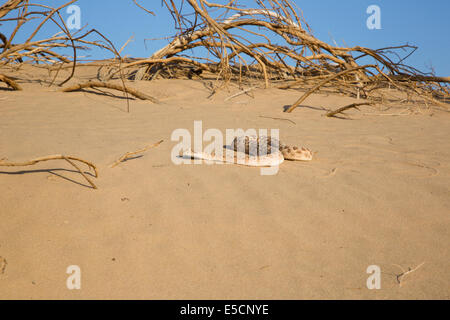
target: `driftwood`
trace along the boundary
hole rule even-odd
[[[160,141],[152,145],[150,145],[142,149],[132,152],[127,152],[111,165],[111,168],[113,168],[117,166],[121,163],[129,159],[131,159],[129,158],[138,154],[141,154],[149,150],[150,149],[157,147],[162,143],[165,141],[163,140]]]
[[[71,156],[57,155],[48,156],[39,158],[24,162],[19,163],[7,162],[4,159],[0,160],[0,167],[16,167],[31,166],[41,162],[44,162],[54,160],[65,160],[75,168],[86,180],[92,187],[94,189],[98,189],[96,185],[92,181],[79,167],[74,161],[83,163],[89,167],[89,168],[94,170],[94,174],[97,179],[98,177],[98,172],[97,167],[93,164],[85,160],[75,157]]]
[[[4,75],[0,74],[0,82],[4,82],[5,83],[14,90],[18,90],[18,91],[22,90],[21,86],[16,83],[15,81],[8,77]]]
[[[88,82],[72,86],[62,89],[62,92],[72,92],[81,90],[87,88],[105,88],[112,89],[128,93],[134,96],[139,99],[144,100],[148,100],[154,103],[160,104],[159,100],[153,97],[143,93],[135,89],[130,88],[114,84],[96,81],[88,81]]]

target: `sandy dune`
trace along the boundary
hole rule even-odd
[[[63,161],[46,162],[30,167],[0,168],[0,255],[6,262],[3,272],[0,264],[0,299],[96,298],[179,299],[384,299],[449,299],[450,187],[450,114],[442,111],[431,111],[405,116],[364,115],[350,110],[353,120],[330,119],[322,116],[324,108],[337,108],[351,102],[348,97],[312,95],[303,107],[288,115],[282,109],[299,98],[299,92],[273,89],[253,91],[253,97],[243,95],[226,102],[225,98],[239,91],[233,86],[208,99],[210,92],[201,80],[161,80],[131,83],[133,87],[157,97],[165,103],[159,105],[137,100],[131,102],[131,113],[126,113],[126,100],[105,95],[82,92],[62,93],[38,81],[42,76],[36,70],[28,72],[23,92],[0,91],[0,158],[21,161],[52,154],[74,155],[93,162],[99,167],[98,191],[87,187],[86,182]],[[174,129],[185,128],[192,131],[194,120],[202,120],[204,129],[251,128],[278,128],[284,142],[318,151],[317,158],[311,163],[285,162],[276,176],[261,176],[259,169],[230,165],[173,165],[170,155],[175,143],[169,140]],[[108,166],[122,155],[163,139],[165,143],[142,156],[112,169]],[[66,267],[77,264],[82,269],[82,290],[69,291],[66,286]],[[366,268],[378,264],[382,271],[382,290],[368,290]],[[424,262],[422,267],[397,281],[397,275]],[[85,80],[91,75],[83,74],[70,82]],[[363,113],[375,112],[371,107],[362,107]],[[269,118],[287,118],[293,121],[278,120]]]

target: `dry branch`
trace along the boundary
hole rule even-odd
[[[139,99],[144,100],[148,100],[154,103],[160,104],[159,100],[153,97],[143,93],[135,89],[130,88],[114,84],[96,81],[88,81],[88,82],[72,86],[62,89],[62,92],[72,92],[77,91],[88,88],[106,88],[121,91],[132,95]]]
[[[94,170],[94,174],[97,179],[98,177],[98,172],[97,167],[93,164],[85,160],[75,157],[71,156],[57,155],[53,155],[51,156],[47,156],[20,163],[7,162],[3,160],[0,160],[0,166],[7,167],[16,167],[31,166],[41,162],[44,162],[54,160],[65,160],[75,168],[86,180],[92,187],[94,189],[98,189],[96,185],[92,181],[76,164],[74,161],[83,163],[89,167],[89,168]]]
[[[7,265],[8,264],[6,259],[0,256],[0,274],[4,274],[6,269]]]
[[[15,81],[8,77],[4,75],[0,74],[0,82],[4,82],[5,83],[14,90],[18,90],[19,91],[23,89],[15,82]]]
[[[270,81],[284,81],[294,78],[296,82],[284,84],[278,88],[288,88],[298,85],[307,86],[308,92],[286,112],[291,112],[312,93],[328,84],[326,90],[333,93],[339,93],[358,98],[362,95],[366,100],[376,102],[387,102],[384,89],[393,85],[401,93],[406,93],[444,107],[450,98],[448,87],[450,77],[438,77],[432,74],[423,73],[414,68],[403,63],[417,48],[410,45],[372,49],[358,46],[352,47],[341,47],[329,45],[313,36],[301,13],[297,12],[292,1],[286,0],[255,1],[256,8],[248,8],[240,0],[230,1],[226,4],[218,4],[203,0],[185,0],[178,7],[174,1],[163,1],[163,4],[173,17],[177,33],[169,44],[158,50],[148,59],[124,65],[124,69],[143,64],[135,74],[135,79],[149,79],[160,73],[164,65],[171,77],[179,77],[186,73],[179,71],[183,68],[182,61],[212,72],[217,78],[223,81],[213,91],[231,81],[254,83],[255,78],[264,82],[266,88]],[[208,51],[208,63],[201,62],[201,58],[192,57],[187,51],[201,49]],[[367,66],[360,66],[357,60],[364,58],[372,60]],[[394,103],[400,100],[391,98],[389,102]],[[277,37],[277,43],[272,42],[273,36]],[[405,51],[405,56],[400,56],[399,51]],[[368,70],[369,64],[373,71]]]
[[[153,79],[158,75],[164,78],[180,78],[200,72],[219,80],[213,83],[212,92],[216,92],[232,81],[252,86],[258,81],[267,88],[271,82],[285,82],[279,87],[284,89],[299,86],[308,92],[286,111],[291,112],[311,94],[319,90],[360,98],[361,94],[366,101],[397,104],[405,94],[412,98],[407,102],[425,101],[449,110],[450,96],[450,77],[439,77],[432,73],[425,73],[405,64],[404,60],[418,49],[408,44],[377,49],[372,49],[358,46],[346,47],[333,46],[315,37],[301,13],[291,0],[255,0],[253,9],[239,0],[230,0],[223,4],[214,3],[204,0],[163,0],[162,4],[172,15],[176,31],[169,44],[158,50],[147,59],[129,60],[122,59],[112,42],[95,29],[83,32],[70,33],[60,13],[65,8],[77,0],[68,0],[55,9],[45,4],[33,3],[28,0],[7,0],[0,8],[0,24],[12,23],[10,34],[0,34],[0,66],[30,61],[35,64],[44,63],[50,72],[56,70],[51,86],[55,81],[60,70],[71,68],[71,74],[59,85],[61,86],[72,78],[77,66],[77,51],[93,47],[103,48],[114,54],[115,59],[108,61],[109,79],[119,73],[123,87],[102,83],[98,86],[118,90],[135,95],[125,85],[125,75],[138,80]],[[27,40],[21,43],[15,43],[16,35],[21,33],[28,21],[38,21],[38,26],[31,31]],[[59,32],[50,38],[36,39],[46,24],[55,24]],[[156,99],[135,90],[137,98],[158,103]],[[395,88],[401,95],[387,97],[385,88]],[[153,16],[154,12],[142,6],[137,0],[132,0],[136,5]],[[72,57],[61,54],[58,50],[70,49],[74,52]],[[358,64],[364,57],[372,68]],[[88,40],[91,33],[99,36],[101,40]],[[202,52],[198,58],[192,54],[197,51]],[[295,82],[285,83],[294,78]],[[81,90],[80,84],[75,90]],[[94,87],[91,83],[86,86]]]
[[[131,152],[127,152],[111,165],[111,168],[113,168],[117,166],[121,163],[127,160],[131,157],[145,152],[149,150],[150,149],[157,147],[162,143],[165,141],[163,140],[160,141],[152,145],[150,145],[144,148],[137,151]]]
[[[426,263],[424,262],[420,264],[420,265],[413,269],[409,268],[406,272],[401,266],[394,264],[394,265],[400,268],[403,272],[400,274],[396,275],[396,279],[399,285],[402,286],[402,282],[404,277],[409,274],[416,271],[420,268]]]
[[[367,105],[373,105],[376,103],[368,102],[363,102],[359,103],[353,103],[349,105],[342,107],[334,111],[328,112],[326,115],[326,117],[333,117],[345,111],[350,109],[355,108],[359,110],[358,106]]]
[[[233,95],[228,97],[224,100],[225,102],[230,100],[236,97],[240,96],[249,92],[255,89],[257,87],[252,87],[247,89],[246,89],[239,92]]]
[[[26,2],[23,0],[10,0],[1,6],[0,7],[0,18],[2,18],[8,14],[11,11],[17,8],[21,3]]]
[[[356,71],[361,69],[365,69],[369,67],[375,67],[370,65],[364,65],[366,66],[361,66],[349,69],[346,70],[338,73],[324,80],[311,89],[306,93],[296,102],[289,108],[285,112],[290,113],[295,109],[308,97],[323,86],[333,80],[348,73]]]
[[[293,121],[294,120],[283,118],[275,117],[263,116],[258,116],[261,118],[276,120],[287,121],[295,125],[297,124]]]
[[[399,81],[403,81],[424,82],[448,83],[450,83],[450,77],[439,77],[433,76],[413,75],[393,75],[395,76],[391,76],[391,79]]]
[[[71,64],[72,72],[63,82],[59,84],[61,86],[67,82],[73,77],[77,63],[77,50],[84,50],[92,47],[96,47],[108,50],[114,54],[120,61],[120,56],[115,49],[113,44],[97,30],[92,29],[83,33],[83,29],[79,30],[72,34],[66,25],[65,21],[60,12],[78,0],[69,0],[58,7],[52,8],[47,4],[33,3],[28,0],[10,0],[0,7],[0,24],[9,24],[11,31],[9,34],[0,33],[0,66],[9,65],[15,62],[30,62],[36,65],[40,63],[46,66],[60,64],[55,76],[51,84],[52,86],[55,79],[64,64]],[[37,40],[37,36],[43,28],[50,24],[55,25],[59,32],[51,37]],[[13,43],[18,34],[23,33],[26,26],[30,21],[37,22],[37,27],[28,32],[26,40],[21,43]],[[65,49],[71,49],[73,53],[72,57],[61,54],[56,51]],[[86,39],[92,34],[96,34],[104,41]]]

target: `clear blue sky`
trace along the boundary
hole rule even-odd
[[[320,39],[329,43],[335,41],[340,45],[352,46],[357,45],[375,48],[399,45],[407,43],[419,46],[419,50],[405,62],[427,72],[432,65],[437,75],[450,76],[450,65],[449,61],[450,45],[450,0],[433,0],[429,1],[415,0],[295,0],[296,5],[303,10],[305,18],[313,30],[314,35]],[[156,16],[149,15],[135,5],[132,0],[80,0],[76,3],[81,7],[82,25],[88,24],[88,28],[96,28],[110,38],[119,49],[133,34],[135,40],[125,49],[124,54],[135,57],[146,57],[167,43],[167,40],[147,41],[144,45],[144,39],[155,38],[173,35],[173,22],[165,9],[161,7],[161,0],[139,0],[140,4],[155,12]],[[367,7],[374,4],[381,8],[382,30],[369,30],[366,26],[366,21],[369,16],[366,12]],[[95,50],[90,52],[92,58],[110,58],[111,54]],[[64,0],[50,0],[46,1],[49,5],[58,6],[65,2]],[[244,4],[252,4],[252,0],[243,0]],[[10,26],[4,25],[1,29],[5,30],[10,30]],[[42,36],[55,29],[42,31]],[[19,35],[18,39],[22,39],[23,35]],[[216,3],[226,3],[221,0]],[[180,0],[174,1],[179,4]]]

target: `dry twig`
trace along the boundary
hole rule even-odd
[[[301,13],[291,0],[256,0],[254,9],[237,0],[229,0],[225,5],[202,0],[182,0],[177,6],[173,0],[163,0],[163,5],[173,17],[176,32],[169,44],[158,50],[148,59],[124,60],[111,42],[95,29],[71,34],[59,12],[77,0],[70,0],[56,8],[26,0],[10,0],[0,6],[0,24],[12,23],[11,32],[5,35],[0,32],[0,66],[11,65],[16,62],[30,61],[35,64],[42,63],[51,71],[56,70],[52,84],[60,71],[68,67],[72,69],[70,74],[62,83],[69,81],[73,76],[77,65],[77,51],[93,47],[106,49],[115,55],[115,59],[108,61],[111,77],[119,73],[123,88],[113,87],[128,94],[130,90],[125,87],[125,69],[135,80],[152,79],[159,75],[164,78],[179,78],[203,72],[217,79],[212,89],[213,94],[233,80],[240,84],[261,81],[267,89],[271,82],[286,82],[292,78],[297,80],[278,87],[285,89],[301,85],[306,94],[286,111],[290,113],[310,95],[318,90],[355,97],[363,96],[366,101],[393,105],[408,95],[408,102],[411,106],[419,100],[449,110],[450,93],[449,88],[450,78],[422,72],[403,62],[418,49],[408,44],[377,49],[372,49],[358,46],[350,47],[333,46],[315,37]],[[24,42],[15,44],[16,35],[22,32],[25,24],[36,19],[39,23]],[[46,39],[36,39],[41,29],[49,23],[55,24],[60,32]],[[399,94],[387,98],[386,89],[393,86]],[[71,48],[73,56],[68,58],[57,51]],[[155,13],[140,5],[137,0],[132,0],[136,5],[153,16]],[[101,41],[87,40],[90,34],[100,35]],[[368,60],[370,65],[360,66],[360,59]],[[138,96],[156,102],[154,98],[140,95],[137,91]],[[197,51],[202,53],[198,58],[191,53]]]
[[[353,103],[349,105],[345,106],[334,111],[331,111],[326,114],[326,117],[333,117],[345,111],[350,109],[355,108],[359,110],[358,106],[367,105],[373,105],[376,103],[368,102],[363,102],[359,103]]]
[[[393,264],[396,266],[400,268],[403,272],[400,274],[396,275],[396,279],[398,283],[401,287],[402,283],[402,281],[405,276],[411,273],[416,271],[420,268],[426,263],[424,262],[420,264],[420,265],[413,269],[410,268],[406,271],[400,266],[396,264]]]
[[[57,155],[53,155],[49,156],[43,157],[20,163],[7,162],[3,160],[0,160],[0,167],[16,167],[31,166],[41,162],[44,162],[54,160],[65,160],[75,168],[86,180],[92,187],[93,189],[97,189],[97,187],[87,175],[78,167],[74,161],[80,162],[85,164],[90,168],[94,170],[94,174],[97,179],[98,177],[98,172],[97,167],[93,164],[85,160],[75,157],[71,156]]]
[[[152,145],[146,147],[137,151],[131,152],[127,152],[111,165],[110,167],[113,168],[117,166],[121,163],[125,161],[130,159],[130,157],[143,153],[149,150],[150,149],[157,147],[162,143],[165,141],[163,140],[160,141]]]
[[[297,124],[293,121],[294,120],[283,118],[273,117],[263,116],[258,116],[261,118],[276,120],[287,121],[295,125]]]
[[[23,89],[15,82],[15,81],[8,77],[4,75],[0,74],[0,82],[4,82],[5,83],[14,90],[18,90],[19,91]]]
[[[299,106],[308,97],[323,86],[333,80],[348,73],[356,71],[361,69],[365,69],[371,66],[369,65],[364,65],[366,66],[361,66],[345,70],[336,74],[335,74],[328,78],[322,81],[306,93],[296,102],[289,108],[285,112],[290,113]]]
[[[124,68],[141,65],[138,71],[135,75],[135,79],[152,78],[152,74],[161,73],[163,65],[169,76],[177,78],[184,74],[182,70],[186,63],[210,72],[223,82],[213,89],[214,93],[228,82],[234,80],[241,82],[263,78],[265,87],[269,87],[269,81],[285,81],[294,77],[297,81],[279,86],[284,89],[298,85],[307,85],[307,93],[290,108],[286,112],[291,112],[297,107],[310,95],[320,89],[335,93],[342,93],[353,97],[363,95],[365,99],[374,102],[398,102],[398,98],[387,100],[383,90],[392,85],[401,93],[406,93],[444,107],[450,98],[448,89],[449,77],[440,77],[423,73],[412,67],[404,64],[405,59],[418,48],[410,45],[372,49],[358,46],[352,47],[341,47],[329,45],[313,36],[308,25],[290,0],[255,1],[256,8],[247,8],[238,0],[230,1],[226,4],[218,4],[203,0],[186,0],[177,7],[173,1],[162,1],[172,16],[178,33],[169,44],[157,51],[148,59],[127,64]],[[209,52],[208,59],[191,57],[184,53],[189,50],[205,49]],[[357,63],[362,58],[371,59],[370,65],[361,66]],[[278,45],[270,40],[273,34],[282,40]],[[400,56],[397,51],[405,51],[405,57]],[[187,8],[193,10],[194,14],[184,12]]]
[[[88,81],[88,82],[72,86],[62,89],[63,92],[72,92],[81,90],[87,88],[107,88],[116,90],[128,93],[134,96],[139,99],[144,100],[148,100],[154,103],[160,104],[159,100],[153,97],[143,93],[135,89],[124,87],[114,84],[97,81]]]
[[[249,92],[255,89],[257,87],[253,87],[246,89],[239,92],[229,97],[224,100],[225,102],[230,100],[236,97],[240,96]]]
[[[0,256],[0,274],[4,274],[6,269],[7,264],[7,260],[4,258]]]

